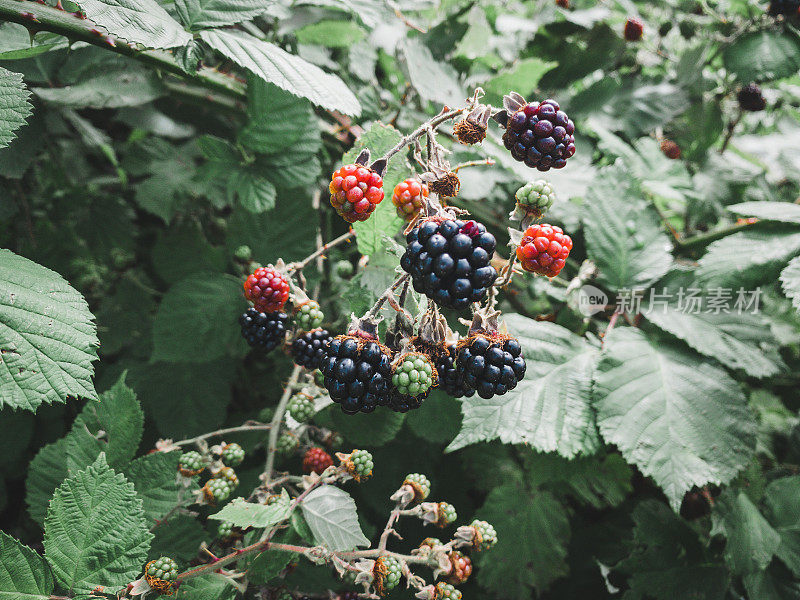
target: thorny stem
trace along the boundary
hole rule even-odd
[[[621,313],[619,311],[615,311],[612,315],[609,321],[609,325],[607,327],[602,337],[601,346],[603,346],[609,333],[611,332],[616,324],[619,317]]]
[[[378,549],[381,552],[386,552],[389,536],[393,530],[393,525],[399,518],[402,508],[401,504],[398,503],[390,514],[389,518],[379,540]]]
[[[512,247],[511,255],[506,266],[504,270],[504,274],[502,279],[499,283],[495,283],[494,287],[500,288],[504,287],[509,284],[512,278],[514,273],[513,268],[517,260],[517,256],[516,247]]]
[[[392,148],[382,157],[388,161],[404,148],[415,140],[425,135],[429,128],[434,129],[444,122],[457,116],[463,112],[466,108],[461,108],[442,112],[424,123],[411,133],[405,136]]]
[[[491,158],[487,158],[485,159],[468,161],[463,163],[461,163],[452,169],[452,173],[457,173],[460,169],[465,168],[476,166],[491,166],[495,164],[495,161]]]
[[[172,443],[176,446],[182,446],[200,442],[209,438],[226,435],[232,433],[236,433],[252,431],[265,431],[271,429],[273,425],[254,422],[249,422],[240,426],[221,429],[191,438]]]
[[[299,262],[291,263],[288,268],[290,272],[300,271],[315,259],[321,256],[330,249],[354,238],[356,233],[352,230],[321,246],[313,253]]]
[[[271,427],[266,451],[267,457],[265,467],[265,485],[269,485],[273,473],[276,448],[281,423],[294,387],[300,376],[302,369],[300,365],[295,365],[289,380],[286,385],[269,427]]]
[[[109,35],[107,31],[88,19],[83,19],[69,12],[35,2],[24,0],[0,0],[0,21],[8,21],[18,23],[38,31],[46,31],[62,35],[73,41],[82,41],[137,60],[147,65],[175,75],[183,79],[200,83],[205,87],[213,89],[238,100],[246,101],[245,85],[232,77],[209,68],[202,68],[196,72],[186,72],[171,53],[161,50],[142,50],[115,36]]]
[[[372,307],[365,315],[365,317],[372,317],[376,316],[382,307],[389,298],[393,296],[393,292],[409,279],[410,275],[406,273],[398,277],[395,281],[381,296]]]

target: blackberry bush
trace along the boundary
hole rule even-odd
[[[320,367],[324,377],[324,384],[334,402],[339,404],[343,412],[350,414],[360,412],[372,412],[377,406],[389,404],[390,388],[392,374],[391,353],[387,348],[374,341],[353,335],[339,335],[329,343],[327,354]]]
[[[515,388],[526,372],[526,363],[521,354],[521,347],[518,341],[512,338],[494,337],[481,334],[474,334],[459,343],[459,350],[457,358],[457,369],[465,384],[476,391],[481,398],[488,399],[496,395],[502,395]]]
[[[292,343],[290,350],[295,363],[308,369],[318,369],[326,356],[327,348],[333,337],[326,329],[314,329],[303,334],[296,338]]]
[[[265,352],[270,352],[284,342],[287,330],[288,316],[282,312],[275,312],[267,313],[259,312],[254,308],[249,308],[240,318],[240,323],[243,336],[249,345]]]
[[[407,247],[400,264],[404,271],[411,274],[414,288],[441,306],[456,309],[466,308],[470,303],[483,301],[497,276],[496,270],[490,263],[496,244],[494,236],[486,230],[485,226],[477,222],[448,219],[442,220],[425,220],[406,235]]]

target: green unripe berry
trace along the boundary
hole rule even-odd
[[[429,358],[424,355],[416,353],[409,353],[400,357],[395,366],[392,381],[392,385],[398,393],[405,396],[418,397],[426,394],[435,383],[434,367]]]
[[[364,479],[371,476],[374,466],[374,462],[371,453],[365,450],[353,450],[347,464],[348,471],[358,480]]]
[[[390,556],[381,556],[376,561],[375,571],[377,574],[376,578],[382,575],[382,585],[383,589],[388,591],[396,587],[400,582],[402,575],[402,567],[398,560]]]
[[[242,447],[236,443],[229,443],[222,448],[221,459],[224,464],[231,467],[235,467],[242,463],[245,457],[245,453]]]
[[[556,198],[555,193],[551,185],[546,180],[537,180],[522,187],[514,194],[518,205],[513,216],[520,218],[527,214],[531,214],[538,218],[542,216],[552,205]]]
[[[218,527],[217,534],[219,539],[224,540],[229,540],[235,537],[234,527],[232,523],[226,521],[222,521]]]
[[[435,593],[435,600],[462,600],[462,593],[449,583],[440,582],[436,584]]]
[[[294,317],[298,328],[306,331],[310,331],[320,326],[324,319],[324,314],[320,309],[319,304],[313,300],[309,300],[298,307]]]
[[[236,259],[242,262],[249,262],[252,258],[252,251],[250,247],[246,245],[241,245],[235,249],[234,254]]]
[[[201,471],[205,466],[205,461],[203,456],[197,451],[189,451],[182,454],[179,459],[179,468],[180,470],[188,473]]]
[[[457,518],[457,513],[454,506],[446,502],[439,502],[438,507],[438,517],[436,524],[438,527],[443,528],[454,522]]]
[[[178,573],[178,566],[175,560],[169,557],[161,557],[148,564],[146,568],[146,575],[152,578],[168,582],[176,580]]]
[[[497,543],[497,534],[495,528],[488,522],[480,520],[475,520],[470,524],[476,530],[476,535],[473,541],[473,546],[479,551],[489,549]]]
[[[276,445],[276,452],[282,456],[287,457],[296,452],[299,447],[300,443],[297,436],[288,431],[281,434],[278,439]]]
[[[212,504],[223,502],[229,498],[233,490],[231,482],[224,478],[216,478],[208,481],[203,489],[206,499]]]
[[[431,483],[427,477],[423,474],[417,473],[411,473],[404,478],[404,485],[409,485],[415,489],[415,500],[420,501],[424,500],[429,496],[431,488]]]
[[[296,393],[290,399],[288,405],[289,412],[294,419],[300,423],[308,422],[315,415],[314,401],[307,394],[301,393]]]
[[[334,270],[337,276],[343,279],[346,279],[352,276],[354,272],[354,268],[351,262],[344,260],[339,260],[335,265]]]

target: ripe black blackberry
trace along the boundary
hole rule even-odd
[[[487,400],[495,395],[502,395],[515,388],[525,375],[526,363],[521,354],[521,346],[515,338],[491,337],[481,334],[474,334],[460,342],[456,363],[457,374],[462,377],[465,385],[477,391],[478,395]]]
[[[372,340],[353,335],[340,335],[330,341],[326,356],[323,360],[320,369],[324,376],[324,384],[334,402],[339,403],[345,414],[354,414],[360,411],[368,413],[374,411],[377,405],[388,405],[391,389],[392,367],[391,352],[387,348]]]
[[[800,0],[771,0],[768,10],[768,13],[773,16],[782,15],[789,17],[800,17]]]
[[[288,315],[282,312],[263,313],[252,307],[241,315],[239,321],[243,336],[249,345],[268,353],[284,341],[287,329]]]
[[[737,94],[737,99],[742,110],[746,111],[755,112],[763,111],[767,105],[761,89],[757,84],[751,83],[739,90]]]
[[[457,353],[456,344],[451,344],[446,347],[445,351],[439,354],[436,359],[436,365],[439,387],[446,393],[454,398],[474,396],[475,390],[464,384],[463,377],[458,374],[455,364]]]
[[[510,151],[514,159],[540,171],[546,171],[551,168],[560,169],[566,165],[566,161],[575,154],[574,134],[575,128],[573,123],[555,100],[548,99],[542,102],[532,102],[521,105],[518,100],[508,106],[519,108],[513,112],[507,110],[498,120],[507,127],[503,139],[505,147]]]
[[[293,342],[290,349],[294,362],[299,365],[307,368],[311,370],[318,368],[325,357],[327,346],[334,337],[326,330],[317,328],[297,337]]]
[[[479,302],[484,299],[490,286],[494,283],[498,273],[490,263],[496,244],[494,236],[486,230],[485,226],[477,222],[448,219],[442,221],[431,219],[422,222],[407,235],[407,248],[401,259],[401,267],[412,276],[413,287],[416,291],[424,294],[441,306],[462,310],[472,302]]]

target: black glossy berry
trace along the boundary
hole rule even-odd
[[[463,309],[471,303],[482,301],[498,275],[490,263],[496,244],[494,236],[486,230],[485,226],[474,221],[447,220],[440,223],[434,220],[424,221],[407,235],[407,249],[401,259],[401,267],[411,275],[414,288],[442,306],[455,309]]]
[[[468,339],[468,343],[462,346],[458,352],[456,363],[456,373],[465,388],[474,390],[483,398],[488,399],[495,395],[502,395],[515,388],[525,375],[526,363],[521,354],[521,346],[516,339],[497,340],[481,335],[476,335]]]
[[[329,343],[326,355],[319,366],[324,376],[324,384],[334,402],[339,403],[343,411],[348,414],[354,414],[358,412],[372,412],[379,405],[387,405],[389,401],[392,372],[391,357],[388,350],[375,342],[348,335],[334,337]]]
[[[508,117],[506,131],[503,137],[504,144],[515,159],[541,171],[546,171],[552,168],[560,169],[566,165],[566,161],[575,154],[574,134],[575,128],[573,123],[554,100],[546,100],[541,103],[536,102],[528,103]]]
[[[241,315],[239,321],[243,336],[249,345],[268,353],[284,341],[287,329],[288,315],[282,312],[263,313],[254,308],[250,308]]]
[[[311,370],[319,368],[320,364],[326,355],[327,347],[332,338],[331,334],[326,330],[319,328],[305,333],[294,340],[291,346],[291,354],[295,363]]]
[[[789,17],[800,17],[800,0],[771,0],[768,11],[772,16],[783,15]]]
[[[453,344],[447,346],[446,351],[440,354],[435,361],[438,377],[438,385],[444,392],[451,396],[456,398],[474,395],[475,390],[469,387],[464,384],[463,377],[459,375],[455,366],[455,361],[457,353],[456,346]]]
[[[757,84],[752,83],[740,89],[737,94],[737,99],[742,110],[753,112],[763,111],[767,105],[761,89]]]

